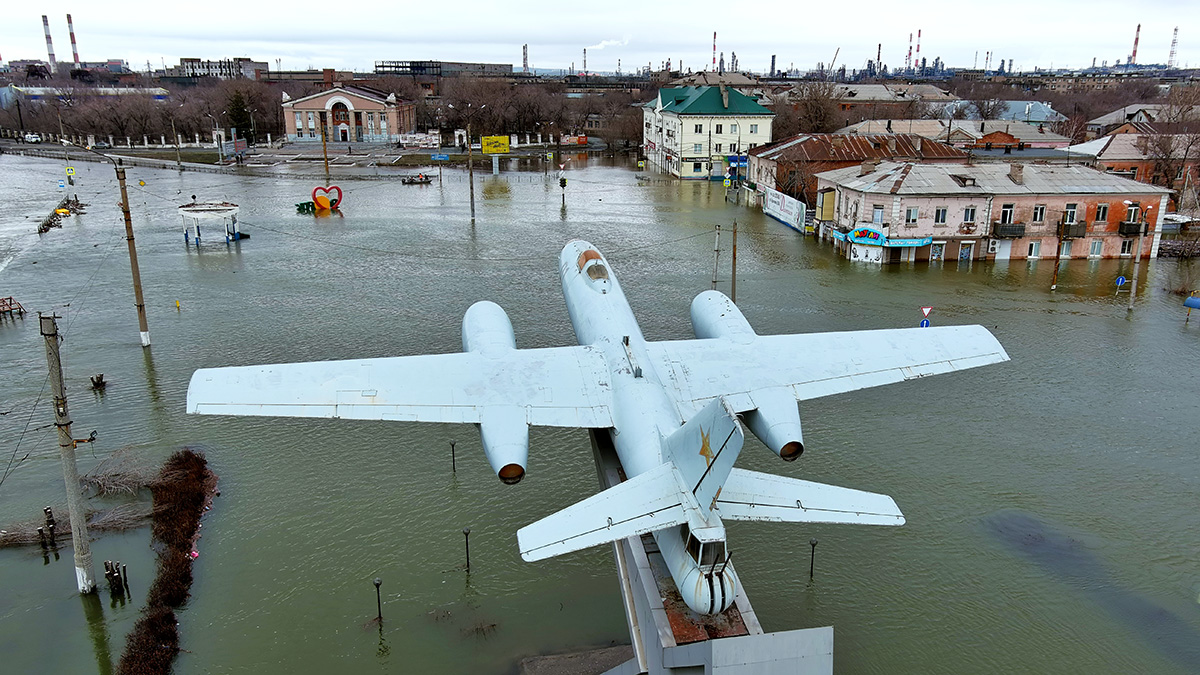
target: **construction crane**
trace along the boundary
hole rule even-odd
[[[835,50],[835,54],[833,58],[829,67],[829,73],[826,79],[833,80],[834,67],[837,59],[840,52],[840,46]]]
[[[1176,67],[1175,61],[1177,50],[1178,27],[1175,27],[1171,44],[1168,61],[1167,62],[1167,67],[1170,68]]]

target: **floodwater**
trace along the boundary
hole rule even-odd
[[[1145,264],[1132,318],[1112,280],[1133,274],[1129,261],[1068,261],[1051,293],[1052,261],[872,267],[839,260],[828,248],[725,198],[719,185],[638,180],[637,172],[608,160],[572,161],[565,208],[553,173],[476,174],[478,222],[470,226],[465,174],[453,170],[429,187],[341,177],[343,215],[319,219],[294,213],[319,181],[129,169],[130,192],[153,348],[141,350],[113,170],[81,162],[77,191],[89,209],[43,237],[32,231],[56,201],[61,162],[0,156],[0,297],[13,295],[29,309],[58,312],[74,436],[99,435],[78,452],[82,472],[121,449],[152,463],[184,445],[205,450],[222,493],[204,519],[191,601],[178,614],[182,639],[176,673],[511,672],[523,656],[628,642],[610,549],[602,547],[531,565],[519,560],[515,530],[598,489],[585,431],[534,428],[527,479],[511,488],[491,475],[473,427],[323,420],[198,417],[183,414],[187,379],[199,367],[457,351],[462,313],[476,300],[492,299],[509,311],[520,348],[574,344],[555,269],[558,252],[569,238],[587,238],[607,254],[649,339],[690,338],[689,301],[712,283],[714,226],[739,223],[737,300],[761,334],[915,326],[928,305],[934,325],[981,323],[992,329],[1013,359],[1004,364],[803,403],[806,454],[785,464],[750,437],[739,466],[891,494],[908,517],[904,528],[729,524],[730,546],[752,603],[767,631],[834,625],[837,670],[872,673],[1046,672],[1197,672],[1187,640],[1200,634],[1200,378],[1200,322],[1185,325],[1181,298],[1164,292],[1180,272],[1173,260]],[[0,648],[7,672],[109,672],[142,605],[154,568],[148,528],[94,536],[93,557],[126,562],[134,591],[131,603],[82,602],[74,590],[71,549],[45,558],[39,549],[0,550]],[[41,506],[64,502],[37,317],[0,322],[0,463],[14,468],[0,487],[0,526],[39,518]],[[240,203],[247,241],[228,245],[212,231],[199,248],[184,245],[177,207],[192,196]],[[1056,545],[1022,552],[1022,524],[1034,539],[1052,530]],[[723,235],[718,288],[729,292],[729,239]],[[383,630],[374,627],[374,577],[382,578]],[[87,376],[102,372],[111,383],[103,396],[88,391]],[[998,537],[989,517],[1021,512]],[[810,536],[818,538],[814,582],[807,578]],[[464,573],[464,527],[470,526],[471,573]],[[1169,637],[1139,618],[1159,613]],[[1064,573],[1079,558],[1087,569]]]

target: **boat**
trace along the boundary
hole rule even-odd
[[[411,175],[402,177],[401,182],[406,185],[423,185],[432,183],[432,177],[424,174],[419,174],[417,175]]]

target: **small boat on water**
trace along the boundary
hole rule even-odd
[[[432,183],[432,177],[424,174],[418,174],[416,175],[411,175],[402,177],[401,182],[406,185],[423,185]]]

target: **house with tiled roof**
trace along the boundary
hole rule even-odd
[[[1157,225],[1170,191],[1083,166],[1003,164],[952,165],[885,162],[877,166],[839,169],[818,174],[817,228],[821,237],[849,259],[880,263],[956,260],[1082,259],[1154,257],[1160,236]],[[1137,246],[1145,219],[1150,236],[1144,249]]]
[[[1115,133],[1062,149],[1078,161],[1087,162],[1099,170],[1127,178],[1170,188],[1176,191],[1170,199],[1171,209],[1179,209],[1181,203],[1190,206],[1200,200],[1200,133]],[[1152,123],[1129,123],[1124,126],[1156,124]],[[1182,123],[1173,127],[1179,129],[1186,128]]]
[[[738,168],[746,151],[770,142],[774,113],[749,96],[727,86],[662,87],[654,99],[644,105],[643,151],[650,163],[673,175],[687,179],[720,179]]]
[[[824,171],[884,161],[914,161],[965,164],[969,158],[966,151],[913,134],[847,135],[837,134],[802,134],[748,151],[748,179],[758,186],[773,189],[810,204],[814,203],[816,186],[815,175]]]

